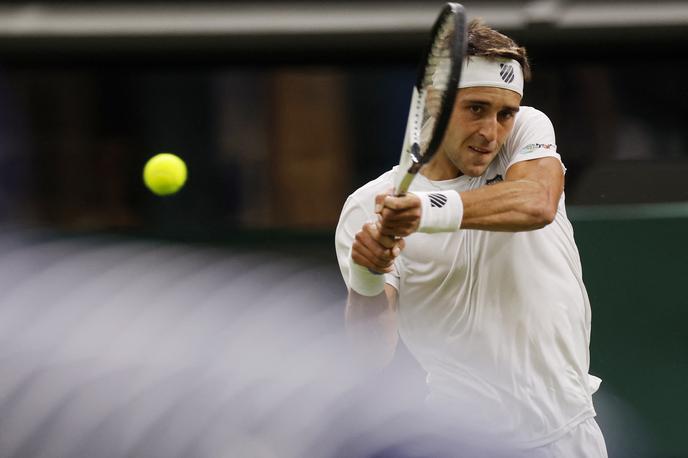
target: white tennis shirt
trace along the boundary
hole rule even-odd
[[[531,448],[553,441],[582,421],[595,415],[591,395],[599,385],[599,379],[588,375],[591,313],[587,293],[582,280],[581,264],[562,196],[555,219],[551,224],[539,230],[509,233],[462,229],[452,233],[425,234],[415,233],[406,238],[406,247],[395,261],[395,273],[386,275],[386,281],[398,290],[399,332],[405,344],[426,371],[430,398],[445,405],[455,405],[477,422],[484,422],[497,433]],[[546,115],[536,109],[523,106],[517,114],[513,130],[493,162],[481,177],[463,176],[447,181],[432,181],[419,174],[411,185],[410,191],[454,190],[462,192],[501,181],[510,166],[518,162],[545,157],[561,159],[556,150],[553,126]],[[355,235],[365,222],[374,221],[374,196],[392,188],[394,168],[354,192],[345,203],[336,232],[336,252],[343,277],[347,282],[351,247]]]

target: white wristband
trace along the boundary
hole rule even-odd
[[[358,293],[365,296],[376,296],[384,291],[385,279],[384,274],[374,274],[369,269],[354,262],[350,256],[349,261],[349,287]]]
[[[425,233],[450,232],[458,230],[462,221],[463,215],[463,204],[459,193],[453,190],[446,191],[420,192],[413,191],[413,194],[419,197],[421,202],[421,214],[418,231]]]

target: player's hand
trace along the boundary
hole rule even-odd
[[[371,270],[377,273],[387,273],[392,271],[394,259],[398,256],[406,244],[403,240],[381,234],[375,223],[366,223],[356,235],[352,247],[352,258],[354,262]]]
[[[378,228],[381,234],[390,237],[405,237],[416,231],[419,227],[421,214],[421,202],[419,198],[410,192],[400,197],[396,197],[389,194],[378,194],[376,197],[376,212],[379,215]]]

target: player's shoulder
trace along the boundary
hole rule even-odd
[[[516,116],[513,128],[509,136],[502,147],[499,163],[505,169],[514,162],[514,158],[526,151],[531,157],[533,150],[541,148],[556,149],[556,138],[553,125],[545,113],[535,108],[527,106],[521,106]]]
[[[395,171],[398,166],[395,166],[394,168],[382,174],[375,179],[370,181],[353,192],[349,197],[348,201],[361,202],[366,202],[373,201],[375,195],[387,191],[392,187],[394,182],[393,179]]]
[[[540,126],[548,128],[552,128],[552,124],[548,116],[540,110],[536,108],[528,106],[521,106],[518,111],[514,122],[514,131],[521,128],[525,128],[535,126],[535,127]]]

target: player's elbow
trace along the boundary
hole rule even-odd
[[[550,224],[554,221],[556,214],[556,207],[553,207],[548,203],[541,206],[538,213],[538,218],[540,227],[544,227]]]
[[[556,217],[557,207],[551,203],[547,192],[544,190],[533,195],[528,204],[527,213],[533,229],[540,229],[552,223]]]

